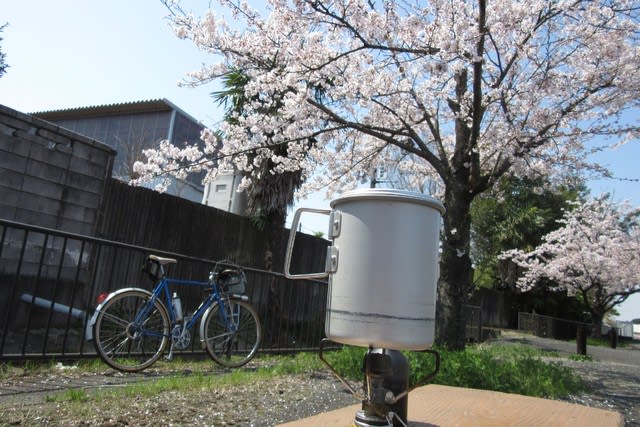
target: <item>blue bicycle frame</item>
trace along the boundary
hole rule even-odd
[[[165,359],[171,360],[175,350],[184,350],[191,346],[194,326],[199,321],[199,335],[202,346],[216,363],[228,367],[239,367],[251,360],[258,350],[261,338],[261,325],[255,309],[249,304],[245,293],[246,277],[241,269],[224,269],[212,271],[207,281],[176,279],[165,276],[163,265],[176,263],[174,259],[157,257],[150,255],[143,269],[154,281],[155,285],[151,291],[135,287],[124,288],[113,292],[98,305],[91,320],[96,350],[102,359],[113,368],[127,372],[135,372],[146,368],[156,361],[169,344],[169,353]],[[174,290],[177,286],[196,286],[208,292],[191,314],[183,313]]]
[[[212,291],[206,299],[202,301],[189,320],[184,325],[184,329],[191,329],[194,325],[201,317],[207,309],[217,302],[224,307],[224,303],[221,297],[217,284],[213,281],[199,281],[175,279],[164,277],[159,282],[152,291],[152,298],[148,301],[146,305],[136,316],[135,323],[140,324],[148,315],[154,304],[157,299],[164,299],[169,316],[171,325],[173,326],[179,323],[173,306],[173,298],[169,289],[169,285],[184,285],[206,287],[211,287]],[[223,317],[222,319],[225,324],[229,325],[227,315],[225,310],[219,310]]]

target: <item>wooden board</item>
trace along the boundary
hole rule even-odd
[[[441,427],[450,426],[497,427],[525,426],[536,427],[546,426],[561,427],[622,427],[624,423],[623,417],[619,413],[565,402],[483,390],[479,390],[436,385],[429,385],[414,390],[409,394],[408,411],[409,426],[422,427],[437,426]],[[348,407],[280,425],[283,427],[324,427],[329,426],[344,427],[353,426],[354,415],[361,405],[353,405]]]

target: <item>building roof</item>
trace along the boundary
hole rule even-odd
[[[33,116],[46,120],[58,120],[99,117],[129,114],[170,111],[175,110],[197,123],[201,123],[184,111],[163,97],[162,99],[140,101],[112,104],[81,107],[37,112],[29,113]]]

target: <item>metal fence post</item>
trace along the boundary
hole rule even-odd
[[[585,356],[587,355],[587,339],[586,327],[582,325],[577,326],[576,334],[577,354]]]

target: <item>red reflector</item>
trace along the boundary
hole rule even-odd
[[[100,293],[96,298],[96,305],[98,305],[100,304],[108,297],[109,293]]]

